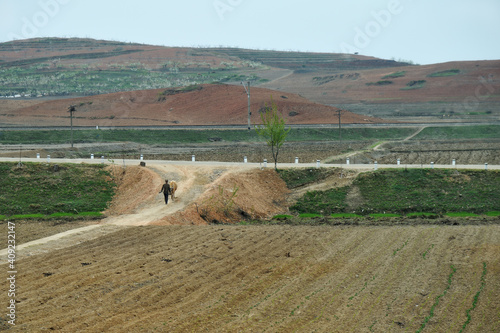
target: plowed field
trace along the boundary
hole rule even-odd
[[[80,234],[77,242],[70,236],[45,244],[43,248],[36,245],[24,249],[18,254],[16,285],[16,326],[8,325],[5,307],[0,327],[15,332],[368,332],[414,332],[423,327],[425,332],[458,332],[465,325],[465,332],[499,332],[500,325],[500,225],[402,225],[366,226],[295,226],[187,225],[190,217],[220,189],[236,182],[241,190],[236,204],[247,212],[265,215],[280,210],[280,197],[288,194],[269,172],[257,170],[236,170],[172,168],[162,167],[141,172],[131,168],[121,182],[119,201],[135,203],[126,208],[115,202],[110,211],[112,217],[89,231],[87,240]],[[159,190],[155,185],[160,176],[180,181],[179,200],[164,211],[155,210],[154,205],[161,205],[162,198],[151,196]],[[4,281],[0,286],[3,303],[7,301],[9,285]],[[154,222],[166,224],[173,221],[185,225],[133,226]],[[117,226],[123,213],[128,226]],[[1,269],[6,275],[8,268],[3,255]],[[142,185],[133,184],[132,179],[141,179]],[[274,190],[266,193],[265,184]],[[264,208],[263,202],[273,203]]]
[[[466,310],[472,307],[474,295],[480,290],[484,262],[488,266],[484,286],[467,332],[497,332],[500,327],[498,313],[500,306],[500,231],[500,227],[318,227],[170,226],[128,228],[79,245],[22,260],[18,265],[18,324],[15,331],[34,332],[54,331],[69,332],[189,332],[293,332],[414,332],[423,324],[437,298],[446,288],[452,265],[456,270],[447,294],[442,297],[426,327],[427,332],[457,332],[467,320]],[[1,293],[6,295],[4,282]]]

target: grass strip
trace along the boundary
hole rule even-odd
[[[436,217],[440,216],[434,213],[418,212],[414,212],[416,213],[410,213],[405,216],[410,217],[423,217],[428,218]]]
[[[449,212],[444,215],[451,217],[477,217],[478,215],[474,213],[466,212]]]
[[[487,266],[486,262],[483,262],[483,271],[481,277],[481,284],[478,292],[474,295],[472,306],[466,312],[467,319],[465,323],[463,325],[459,333],[462,333],[470,322],[472,318],[470,313],[476,308],[479,298],[480,295],[484,288],[486,283],[485,281],[485,277],[487,273]]]
[[[349,213],[335,213],[330,215],[332,216],[330,217],[335,218],[362,218],[363,216],[357,214]]]
[[[308,213],[303,213],[305,214],[300,214],[299,217],[302,218],[316,218],[324,216],[320,214]]]
[[[434,315],[435,308],[439,305],[440,298],[445,296],[450,288],[452,283],[452,278],[456,271],[456,269],[452,264],[451,266],[451,272],[448,277],[447,285],[443,293],[437,296],[435,302],[432,306],[430,312],[430,314],[426,317],[425,317],[423,322],[419,329],[415,333],[420,333],[425,328],[427,324]]]
[[[373,218],[391,218],[400,217],[402,216],[398,214],[386,213],[376,213],[368,215]]]
[[[500,138],[500,126],[496,125],[479,125],[475,126],[460,126],[438,127],[427,127],[415,137],[411,139],[412,141],[419,140],[452,140],[456,139],[458,140],[465,139],[496,139]]]
[[[73,131],[74,143],[132,142],[143,144],[149,144],[202,143],[208,143],[214,138],[218,138],[225,142],[265,142],[254,130],[179,130],[175,129],[167,130],[134,130],[124,129],[118,130],[84,129]],[[59,130],[4,131],[0,131],[0,144],[62,144],[71,142],[71,131],[66,129]],[[412,134],[416,129],[413,128],[344,128],[342,132],[342,139],[352,141],[393,140],[402,139]],[[287,142],[320,141],[338,141],[338,129],[323,128],[311,129],[292,129],[287,137]]]
[[[492,217],[495,217],[500,216],[500,211],[490,211],[492,212],[487,212],[485,215]]]

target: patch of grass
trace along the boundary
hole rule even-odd
[[[393,84],[393,81],[387,80],[380,80],[382,81],[372,82],[366,83],[367,86],[371,86],[373,85],[378,86],[382,86],[389,85]]]
[[[290,210],[301,214],[313,213],[311,214],[319,214],[325,216],[335,213],[344,213],[347,206],[346,199],[348,191],[348,187],[341,188],[336,188],[326,191],[316,191],[308,192],[291,207]]]
[[[299,217],[302,218],[316,218],[324,216],[320,214],[308,213],[302,213],[304,214],[299,214]]]
[[[329,215],[334,218],[362,218],[363,216],[357,214],[349,213],[336,213]]]
[[[444,215],[451,217],[477,217],[478,215],[473,213],[467,212],[449,212]]]
[[[54,213],[49,215],[49,217],[54,218],[69,217],[73,217],[77,215],[73,213],[66,213],[62,212],[60,213]]]
[[[206,143],[215,137],[227,142],[264,142],[255,131],[241,130],[169,130],[91,130],[74,130],[74,143],[130,142],[142,144]],[[31,131],[0,131],[0,144],[65,144],[71,142],[71,134],[69,130],[48,131],[44,130],[35,130]],[[398,140],[410,136],[415,130],[411,128],[392,128],[388,129],[372,128],[344,128],[342,132],[342,138],[349,141]],[[287,142],[316,141],[337,141],[339,136],[338,129],[292,129],[287,137]]]
[[[482,138],[487,139],[500,138],[500,126],[496,125],[480,125],[476,126],[460,126],[438,127],[427,127],[415,137],[411,140],[435,140],[444,139],[448,140],[459,139],[478,139]]]
[[[0,163],[0,187],[3,191],[0,195],[0,211],[6,215],[26,215],[36,217],[44,217],[56,213],[72,213],[78,215],[79,212],[98,212],[106,209],[114,194],[115,185],[112,179],[112,175],[105,169],[105,165],[59,164],[59,171],[55,172],[52,166],[42,163],[25,163],[22,168],[18,168],[16,163]]]
[[[410,217],[416,217],[431,218],[435,218],[439,216],[439,215],[434,213],[418,212],[413,212],[415,213],[410,213],[405,216]]]
[[[391,79],[403,77],[406,75],[406,71],[401,71],[397,72],[387,75],[381,78],[384,79]]]
[[[414,80],[409,82],[405,85],[407,86],[401,89],[402,90],[409,90],[420,89],[424,87],[426,83],[426,80]]]
[[[19,215],[14,215],[10,216],[10,219],[15,220],[35,219],[44,219],[46,215],[42,214],[17,214]]]
[[[497,211],[500,207],[500,172],[494,171],[478,171],[464,170],[459,173],[455,170],[447,169],[440,170],[422,169],[380,170],[376,172],[363,173],[357,177],[353,184],[359,188],[365,201],[362,207],[358,208],[357,212],[380,213],[385,212],[401,214],[424,212],[439,214],[450,212],[463,212],[480,214],[489,211]]]
[[[384,217],[398,217],[404,215],[409,217],[436,218],[445,214],[454,217],[475,216],[489,212],[488,216],[499,216],[500,203],[498,199],[500,195],[500,172],[494,170],[486,171],[443,169],[382,169],[375,172],[368,172],[359,175],[350,186],[322,191],[312,191],[307,193],[292,206],[290,210],[299,214],[309,213],[327,216],[338,214],[339,218],[345,214],[369,215],[377,218]],[[307,172],[306,169],[298,170],[280,170],[281,175],[287,174],[292,179],[286,182],[295,186],[300,180],[300,185],[309,183],[321,179],[313,178],[305,181],[300,172]],[[364,203],[354,209],[348,208],[347,195],[354,185],[358,188]]]
[[[495,217],[500,216],[500,211],[490,211],[492,212],[487,212],[485,215],[492,217]]]
[[[398,214],[386,213],[376,213],[368,215],[373,218],[395,218],[400,217],[402,216]]]
[[[428,77],[445,77],[458,75],[460,72],[460,70],[458,69],[449,69],[451,70],[447,70],[433,73],[428,75]]]
[[[0,215],[0,221],[7,219],[8,218],[4,215]]]

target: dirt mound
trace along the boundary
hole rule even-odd
[[[0,109],[0,115],[2,123],[13,125],[32,126],[69,126],[68,106],[76,105],[73,122],[73,126],[133,126],[198,125],[244,125],[248,123],[248,99],[244,88],[240,86],[213,84],[211,85],[201,85],[195,88],[177,89],[162,89],[116,93],[78,98],[46,101],[35,105],[24,106],[14,110],[12,105]],[[266,105],[270,105],[272,98],[288,124],[317,124],[338,122],[336,108],[312,102],[296,94],[291,94],[263,88],[251,88],[252,125],[260,123],[260,111],[265,110]],[[382,123],[386,121],[343,111],[342,123]]]
[[[208,186],[207,190],[193,203],[188,206],[185,210],[174,215],[166,217],[151,224],[154,225],[192,224],[199,225],[206,225],[210,223],[233,223],[248,219],[256,219],[269,218],[274,215],[288,211],[286,198],[289,191],[284,182],[274,170],[264,170],[254,169],[242,172],[234,171],[227,172]]]
[[[106,210],[105,214],[115,216],[133,213],[146,202],[153,200],[157,193],[156,189],[160,188],[163,181],[159,175],[151,170],[140,166],[123,168],[117,166],[113,166],[108,168],[118,185],[114,198],[108,209]]]
[[[109,208],[105,213],[110,217],[104,220],[103,224],[130,225],[206,225],[210,223],[232,223],[247,219],[267,218],[279,213],[287,211],[287,198],[288,190],[285,183],[273,169],[261,170],[257,168],[232,168],[220,169],[220,167],[179,167],[155,165],[154,168],[134,167],[121,168],[116,166],[111,168],[112,174],[118,183],[116,194]],[[157,193],[165,178],[175,180],[179,185],[175,201],[170,201],[168,205],[164,204],[162,196]]]

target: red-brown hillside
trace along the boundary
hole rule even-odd
[[[0,109],[0,122],[9,125],[44,126],[68,126],[69,122],[68,106],[75,105],[74,126],[139,126],[188,125],[212,125],[247,124],[248,115],[247,108],[248,99],[244,88],[240,86],[213,84],[196,86],[192,89],[163,89],[115,93],[78,98],[47,101],[17,109],[8,108]],[[259,88],[251,88],[252,125],[260,122],[259,111],[271,103],[271,96],[288,124],[317,124],[338,122],[337,108],[312,102],[298,95]],[[343,110],[342,123],[381,123],[385,120],[359,115]]]
[[[452,62],[420,66],[410,66],[394,68],[384,68],[357,70],[338,71],[334,73],[316,72],[295,73],[289,76],[264,84],[268,88],[299,93],[307,98],[322,103],[329,105],[355,103],[382,103],[463,102],[466,97],[474,98],[478,95],[480,101],[487,100],[491,102],[500,101],[498,90],[500,74],[500,60],[484,61]],[[425,81],[421,87],[412,89],[408,85],[412,82]],[[456,71],[450,75],[443,74],[451,71]]]

